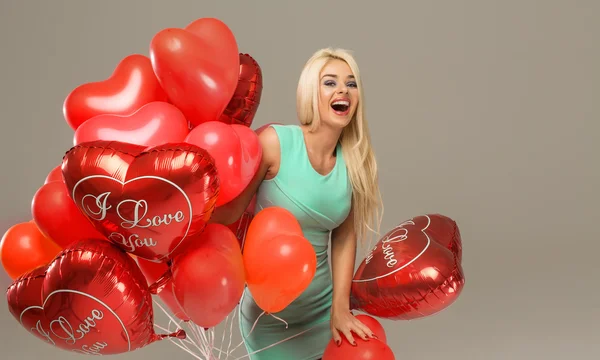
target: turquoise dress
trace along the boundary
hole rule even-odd
[[[340,145],[336,149],[336,164],[332,171],[326,175],[319,174],[312,166],[309,160],[302,130],[298,125],[270,125],[275,129],[279,139],[281,156],[279,170],[274,178],[263,181],[258,191],[255,213],[270,206],[282,207],[292,212],[301,225],[304,236],[313,246],[317,256],[317,269],[313,280],[307,289],[285,309],[274,315],[286,321],[289,326],[272,316],[264,315],[256,322],[263,311],[256,305],[247,287],[245,291],[239,307],[240,330],[247,350],[252,360],[308,360],[321,358],[325,348],[332,337],[330,329],[330,310],[332,302],[332,280],[328,258],[328,247],[331,231],[342,224],[350,212],[352,191]],[[250,332],[255,323],[254,331]]]

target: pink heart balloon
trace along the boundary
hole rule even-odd
[[[100,140],[125,142],[150,147],[172,142],[182,142],[189,133],[188,123],[182,112],[175,106],[165,102],[156,101],[146,104],[130,115],[120,115],[108,114],[98,115],[88,120],[79,126],[75,132],[73,141],[75,146],[85,142]]]

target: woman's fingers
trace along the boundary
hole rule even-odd
[[[338,331],[338,330],[333,327],[331,327],[332,335],[332,337],[337,346],[340,346],[342,340],[340,335]]]
[[[372,330],[359,320],[355,318],[355,323],[356,321],[357,325],[366,335],[367,336],[371,338],[374,338],[375,336]]]
[[[368,333],[363,330],[363,329],[357,321],[353,321],[353,322],[351,325],[351,330],[355,333],[361,338],[366,341],[368,341]]]
[[[343,333],[346,338],[351,345],[355,346],[356,344],[356,343],[352,334],[352,333],[351,329],[347,329],[343,331]]]

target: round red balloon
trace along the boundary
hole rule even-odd
[[[70,195],[79,209],[105,237],[125,250],[139,257],[154,261],[165,261],[184,249],[188,239],[201,232],[211,216],[219,189],[219,180],[213,159],[208,152],[196,146],[183,143],[166,144],[150,148],[143,146],[118,142],[95,141],[78,145],[66,153],[63,162],[63,175]]]
[[[178,302],[192,321],[199,326],[206,328],[211,328],[222,322],[233,310],[239,302],[245,286],[245,277],[244,266],[241,251],[235,235],[224,225],[211,223],[207,225],[204,231],[187,249],[185,253],[174,258],[171,268],[173,273],[173,290]]]
[[[436,231],[430,233],[430,229],[442,229],[436,222],[441,221],[447,222],[449,219],[440,215],[422,215],[404,222],[389,231],[376,245],[360,265],[355,274],[352,285],[351,296],[352,308],[378,317],[396,320],[406,320],[424,317],[437,313],[454,303],[462,291],[465,281],[461,264],[456,262],[456,255],[451,251],[456,227],[446,227],[449,231],[444,233]]]
[[[88,238],[105,238],[80,211],[69,195],[69,191],[63,181],[53,181],[45,184],[38,189],[33,198],[31,207],[33,219],[43,234],[47,237],[51,239],[62,248],[67,247],[74,242]]]
[[[0,262],[9,276],[13,279],[38,267],[47,265],[62,249],[54,242],[43,235],[34,222],[33,221],[16,224],[8,229],[0,241]]]
[[[39,339],[53,346],[79,354],[94,355],[111,355],[133,351],[161,339],[165,336],[183,336],[183,332],[165,335],[159,335],[154,332],[154,319],[151,295],[142,274],[132,258],[115,246],[105,241],[92,239],[76,243],[64,251],[47,267],[39,268],[17,279],[7,291],[9,309],[14,318],[28,331]]]
[[[159,31],[153,38],[150,45],[150,56],[155,75],[167,93],[171,102],[181,110],[193,127],[208,121],[217,121],[225,109],[234,94],[238,82],[239,68],[239,59],[237,43],[231,30],[220,20],[212,18],[203,18],[195,21],[184,29],[170,28]]]
[[[358,337],[354,337],[357,345],[353,346],[342,336],[342,342],[339,347],[332,339],[328,344],[323,355],[322,360],[338,360],[342,359],[347,360],[395,360],[395,357],[390,347],[385,343],[376,339],[370,339],[366,341]]]
[[[90,118],[104,114],[129,115],[144,105],[154,101],[168,101],[168,97],[162,88],[154,73],[150,59],[140,54],[132,54],[121,60],[109,78],[105,80],[83,84],[74,89],[65,99],[63,107],[64,116],[70,127],[74,130]]]
[[[246,126],[225,124],[217,121],[210,121],[195,127],[186,138],[187,143],[196,145],[208,151],[214,159],[221,182],[220,191],[217,201],[216,206],[222,206],[235,198],[249,185],[259,168],[262,156],[262,149],[257,134]]]
[[[360,321],[372,331],[379,341],[387,343],[387,337],[384,328],[378,320],[371,316],[363,314],[359,314],[354,317]]]
[[[171,104],[164,102],[152,102],[145,105],[130,115],[122,115],[104,114],[93,117],[77,128],[74,135],[74,145],[97,140],[118,141],[147,146],[155,146],[169,143],[182,142],[189,133],[187,120],[181,111]]]
[[[58,181],[63,182],[61,165],[58,165],[49,172],[44,182],[44,184],[55,181]]]

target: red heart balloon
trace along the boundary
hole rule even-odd
[[[40,267],[19,278],[8,288],[7,295],[9,309],[14,318],[28,331],[38,338],[56,347],[81,354],[96,355],[111,355],[133,351],[168,336],[184,337],[184,331],[166,335],[158,335],[153,331],[154,321],[152,299],[143,276],[132,258],[108,242],[91,239],[76,243],[59,254],[48,267]]]
[[[243,260],[239,245],[235,236],[225,225],[213,223],[208,224],[204,232],[187,248],[185,253],[174,258],[171,268],[173,275],[173,290],[178,302],[193,322],[198,325],[205,328],[211,328],[222,322],[233,310],[240,301],[245,285],[245,276]]]
[[[143,105],[155,101],[168,101],[167,95],[162,88],[155,75],[149,57],[137,54],[127,56],[121,60],[109,78],[105,80],[83,84],[74,89],[66,98],[63,105],[63,112],[67,123],[74,130],[90,118],[103,114],[128,115],[139,109]]]
[[[47,237],[51,239],[62,248],[66,248],[71,244],[77,241],[88,238],[105,238],[82,213],[78,208],[69,195],[69,191],[63,181],[52,181],[41,186],[35,194],[32,201],[31,208],[33,219],[43,234]]]
[[[181,111],[171,104],[164,102],[153,102],[145,105],[130,115],[119,115],[105,114],[96,116],[90,119],[77,128],[74,135],[74,145],[86,142],[101,140],[125,142],[149,147],[169,143],[182,142],[189,133],[187,120]]]
[[[216,206],[221,206],[229,202],[238,196],[249,184],[258,170],[262,155],[262,149],[257,134],[248,127],[241,125],[230,125],[215,121],[210,121],[195,127],[185,139],[187,143],[196,145],[207,150],[215,160],[215,164],[221,181],[220,192]]]
[[[162,30],[155,35],[150,44],[150,51],[153,69],[156,76],[168,95],[171,102],[182,111],[193,127],[205,122],[218,120],[232,97],[238,83],[239,67],[239,56],[236,40],[230,29],[222,21],[212,18],[203,18],[195,21],[184,29],[170,28]]]
[[[255,216],[250,225],[247,233],[243,256],[247,285],[257,305],[267,313],[276,313],[281,311],[300,295],[310,284],[315,275],[317,258],[313,246],[303,235],[300,225],[291,212],[283,208],[271,206],[259,211]]]
[[[353,281],[351,295],[352,308],[376,316],[396,320],[406,320],[429,316],[442,310],[453,304],[462,291],[465,282],[461,264],[455,261],[455,256],[449,248],[457,234],[452,230],[446,233],[436,232],[430,233],[430,229],[439,229],[439,220],[448,221],[446,217],[427,215],[423,215],[404,222],[387,233],[362,262],[356,272]],[[458,229],[456,225],[447,229]]]
[[[250,127],[252,123],[260,102],[263,84],[262,75],[262,71],[258,63],[249,54],[239,54],[240,64],[240,72],[237,86],[234,94],[220,118],[219,121],[230,124],[238,124]]]
[[[118,142],[96,141],[78,145],[66,153],[63,162],[63,174],[69,193],[82,213],[110,240],[132,254],[153,261],[166,260],[177,251],[183,251],[185,241],[203,230],[213,211],[219,190],[219,181],[213,159],[208,152],[196,146],[188,144],[167,144],[149,148],[143,146]]]
[[[201,39],[208,49],[211,49],[217,57],[212,59],[222,63],[225,68],[230,69],[236,68],[236,77],[239,64],[238,47],[236,39],[230,28],[222,21],[216,18],[208,17],[197,19],[188,24],[184,29]]]

